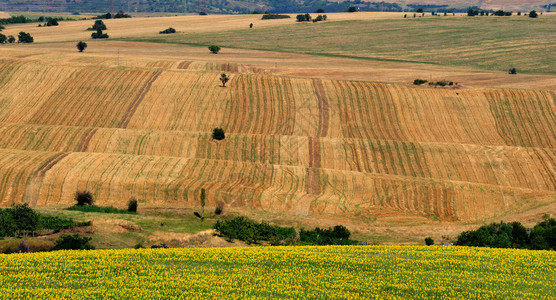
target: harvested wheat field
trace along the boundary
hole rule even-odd
[[[494,71],[387,61],[383,62],[242,49],[226,50],[215,56],[203,47],[123,41],[90,42],[87,51],[78,54],[73,43],[0,46],[0,207],[25,202],[35,206],[71,206],[75,190],[90,190],[99,204],[123,207],[132,196],[156,207],[197,207],[201,187],[207,189],[207,206],[223,202],[230,208],[350,224],[364,230],[377,224],[417,224],[445,226],[513,219],[534,220],[546,212],[556,212],[556,77],[550,73],[514,76]],[[460,80],[461,84],[440,88],[410,84],[422,72],[439,79]],[[211,130],[216,127],[225,129],[226,140],[212,141]],[[219,21],[223,16],[204,17],[217,24],[206,31],[216,31],[228,25]],[[64,36],[54,32],[85,21],[74,21],[52,29],[54,40]],[[232,79],[222,88],[218,77],[225,71]],[[238,21],[250,22],[252,16],[225,17]],[[36,41],[49,40],[49,34],[36,32]],[[194,24],[203,17],[195,16],[180,22]],[[29,25],[7,27],[6,32],[19,30]],[[121,36],[135,36],[141,32],[122,32]],[[173,18],[157,18],[170,24]]]

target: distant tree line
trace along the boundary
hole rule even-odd
[[[127,18],[131,18],[131,15],[127,14],[122,10],[121,10],[117,12],[119,13],[113,14],[112,15],[109,11],[108,13],[99,15],[95,17],[92,18],[94,19],[112,19]]]
[[[476,230],[462,232],[458,237],[455,245],[464,246],[503,248],[516,248],[536,250],[556,250],[556,219],[545,216],[542,221],[532,228],[527,228],[518,222],[507,223],[501,222],[483,226]]]

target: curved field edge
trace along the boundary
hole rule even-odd
[[[548,15],[534,20],[524,17],[501,18],[495,17],[470,18],[464,17],[411,18],[405,19],[379,20],[330,21],[314,24],[294,24],[254,29],[236,29],[227,31],[177,34],[171,36],[129,37],[122,40],[142,41],[199,46],[217,44],[223,47],[295,53],[372,60],[416,63],[437,64],[507,72],[510,67],[516,67],[518,72],[554,74],[556,67],[555,61],[547,54],[556,51],[555,45],[556,36],[553,29],[556,24],[556,17]]]
[[[26,254],[0,255],[0,293],[6,298],[63,299],[102,299],[106,297],[120,299],[202,298],[207,299],[271,298],[340,299],[401,298],[422,299],[440,298],[453,299],[471,298],[494,299],[556,299],[556,285],[553,271],[556,267],[556,253],[547,251],[433,246],[429,247],[417,246],[326,246],[322,247],[277,247],[166,249],[139,249],[80,251],[66,251]]]

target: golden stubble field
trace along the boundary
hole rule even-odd
[[[209,207],[221,202],[237,211],[268,213],[312,222],[343,223],[359,230],[381,230],[408,225],[398,230],[408,233],[419,231],[450,233],[464,225],[504,219],[534,222],[545,213],[556,213],[556,151],[555,78],[551,75],[509,75],[495,72],[395,62],[366,61],[254,50],[224,49],[216,56],[203,47],[118,41],[87,41],[90,47],[78,54],[74,42],[0,46],[0,205],[27,202],[34,206],[70,206],[75,190],[92,190],[99,204],[123,207],[132,195],[148,206],[198,206],[199,189],[207,188]],[[414,87],[411,82],[418,75],[427,74],[434,80],[451,80],[461,84],[451,88]],[[223,127],[228,135],[224,142],[211,141],[210,132],[214,127]],[[218,78],[223,71],[232,77],[226,88],[220,88]],[[221,16],[209,16],[217,28]]]

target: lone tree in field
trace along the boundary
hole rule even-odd
[[[218,53],[221,49],[221,47],[214,45],[212,45],[207,48],[214,54],[218,54]]]
[[[0,33],[0,44],[2,44],[6,43],[8,39],[5,35]]]
[[[101,20],[96,20],[94,24],[89,30],[99,31],[100,30],[107,30],[107,28],[103,21]]]
[[[224,140],[225,138],[225,133],[223,129],[221,128],[214,128],[212,134],[212,138],[215,140]]]
[[[87,44],[85,42],[81,41],[79,42],[78,42],[76,46],[79,51],[79,52],[83,52],[87,46]]]
[[[510,68],[509,72],[508,73],[513,75],[517,74],[516,68]]]
[[[9,35],[8,38],[8,43],[10,43],[10,44],[15,42],[16,40],[14,36],[13,35]]]
[[[220,80],[222,83],[222,87],[225,87],[225,85],[229,80],[230,78],[224,73],[222,73],[220,79]]]
[[[202,187],[200,196],[201,208],[201,219],[204,220],[204,210],[206,202],[206,192],[204,188],[203,189]]]
[[[203,221],[204,221],[205,216],[204,215],[205,202],[206,198],[206,193],[204,188],[201,189],[200,199],[201,209],[201,213],[195,212],[194,211],[194,215]]]
[[[530,12],[529,15],[530,18],[537,18],[538,16],[537,12],[534,10]]]
[[[20,32],[18,36],[18,42],[21,43],[32,43],[34,42],[34,38],[28,33],[22,32]]]
[[[76,204],[76,205],[81,206],[88,205],[92,205],[94,201],[93,198],[92,194],[88,191],[83,191],[81,192],[77,191],[74,198],[77,203]]]

